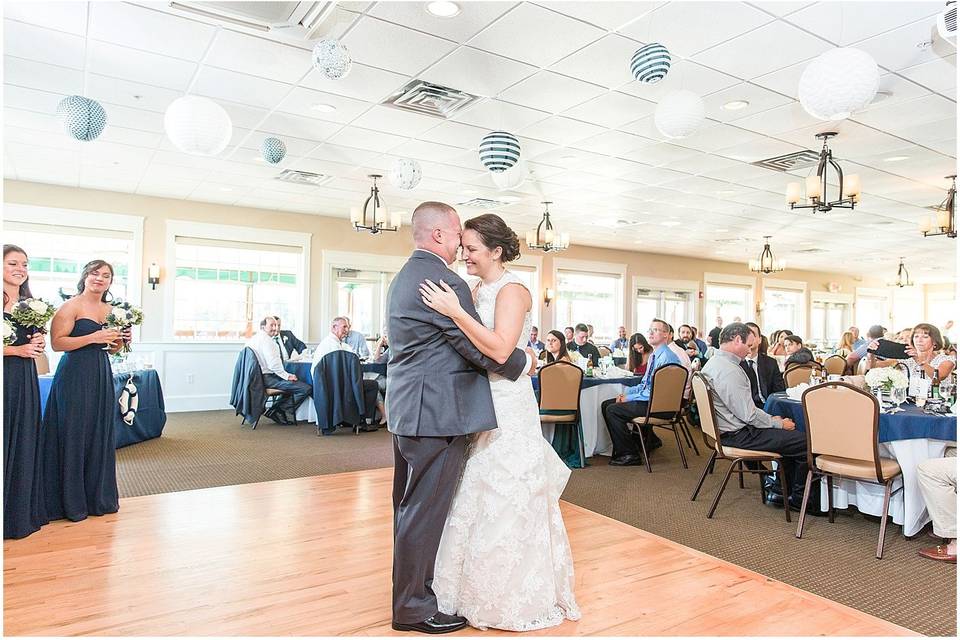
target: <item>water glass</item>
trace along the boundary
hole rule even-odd
[[[890,411],[890,413],[897,413],[904,411],[898,406],[906,402],[907,392],[906,388],[894,388],[891,392],[891,398],[894,405]]]

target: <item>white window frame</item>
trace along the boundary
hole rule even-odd
[[[750,317],[742,318],[743,322],[755,321],[756,315],[757,293],[757,277],[711,272],[705,272],[703,282],[703,296],[701,312],[702,317],[700,326],[714,328],[714,320],[707,318],[707,288],[710,284],[721,285],[731,285],[745,287],[749,287],[750,295],[747,311]],[[724,318],[725,323],[729,324],[733,320]]]
[[[142,306],[143,282],[142,284],[143,241],[144,217],[131,214],[109,213],[95,211],[37,206],[12,203],[4,203],[3,216],[5,220],[19,223],[45,225],[55,227],[81,227],[93,230],[131,232],[133,252],[128,264],[127,300],[135,305]],[[29,255],[30,247],[23,247]],[[96,255],[89,258],[95,259]]]
[[[869,325],[865,327],[857,325],[857,309],[861,298],[880,298],[884,300],[884,313],[882,319],[878,319],[874,322],[885,326],[891,323],[892,317],[892,307],[893,299],[892,292],[886,288],[879,288],[857,287],[855,291],[853,322],[861,331],[861,335],[865,337]]]
[[[789,328],[799,335],[805,336],[808,323],[811,306],[808,295],[808,284],[804,281],[791,280],[774,278],[761,278],[761,289],[759,298],[763,302],[765,311],[765,293],[766,289],[790,291],[801,293],[801,302],[799,318],[799,322],[797,328],[787,327],[780,327],[781,329],[785,328]],[[756,324],[762,325],[762,321]]]
[[[691,294],[691,310],[692,318],[688,320],[699,328],[704,326],[698,322],[701,316],[699,295],[701,282],[694,280],[667,279],[642,276],[632,276],[632,287],[630,291],[630,324],[624,326],[633,327],[631,333],[636,332],[645,333],[646,327],[637,326],[638,319],[636,315],[636,292],[639,288],[673,291],[680,291]]]
[[[627,264],[563,258],[554,258],[552,262],[552,270],[551,274],[555,296],[558,292],[559,271],[578,271],[590,273],[597,273],[607,275],[618,275],[621,279],[621,286],[616,300],[617,316],[616,324],[626,326],[624,310],[628,283]],[[555,313],[550,316],[551,323],[555,324]]]
[[[362,271],[398,272],[408,260],[408,256],[397,256],[347,252],[332,250],[323,250],[321,264],[321,277],[320,308],[322,312],[322,323],[335,317],[337,304],[335,278],[333,273],[335,269],[354,269]]]
[[[298,278],[298,294],[303,303],[300,314],[300,325],[304,331],[309,331],[311,234],[307,233],[231,225],[204,223],[180,220],[167,220],[165,231],[165,259],[168,274],[175,274],[176,256],[176,237],[180,236],[202,239],[298,247],[301,249],[301,268],[302,278]],[[192,340],[175,337],[174,326],[175,317],[174,313],[175,295],[174,284],[168,275],[168,286],[164,286],[164,297],[163,332],[164,340],[181,343],[202,343],[223,341]]]

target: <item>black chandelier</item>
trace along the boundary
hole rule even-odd
[[[351,209],[351,221],[356,231],[366,230],[372,234],[376,234],[388,231],[393,232],[398,231],[401,226],[401,214],[395,211],[391,216],[391,225],[387,227],[386,220],[387,208],[380,194],[376,181],[383,176],[378,174],[372,174],[367,177],[374,179],[370,195],[365,201],[362,210],[355,207]]]
[[[769,240],[772,236],[764,236],[765,242],[763,250],[757,259],[749,260],[749,267],[752,272],[768,274],[785,270],[785,261],[778,260],[774,257],[770,248]]]
[[[957,233],[955,221],[956,175],[945,176],[953,181],[944,201],[936,207],[936,214],[921,219],[919,226],[924,237],[929,237],[945,235],[950,238],[957,238]]]
[[[550,220],[549,205],[553,203],[549,201],[544,201],[545,209],[542,219],[536,229],[527,231],[526,236],[526,243],[529,248],[534,249],[540,249],[546,253],[566,250],[569,246],[569,234],[555,231]]]
[[[896,282],[891,283],[887,286],[895,286],[901,288],[913,286],[914,283],[910,280],[909,274],[904,264],[904,258],[900,257],[899,267],[897,273],[897,278]]]
[[[802,192],[803,185],[797,181],[788,184],[786,194],[786,201],[792,209],[812,209],[817,212],[828,212],[835,208],[854,209],[860,198],[860,180],[859,175],[853,174],[844,178],[843,170],[837,162],[833,159],[832,152],[828,147],[827,140],[836,136],[836,132],[819,132],[815,137],[823,140],[823,145],[820,155],[816,174],[808,176],[805,181],[805,193],[806,204],[800,204],[804,199]],[[828,190],[827,169],[828,165],[833,168],[837,175],[839,187],[838,191],[839,199],[830,201],[827,195]]]

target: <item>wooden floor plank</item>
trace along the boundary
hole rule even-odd
[[[390,502],[392,470],[384,469],[124,499],[119,513],[77,523],[55,522],[25,540],[4,541],[4,622],[6,635],[272,635],[398,635],[390,627],[390,600],[392,521]],[[562,506],[576,562],[576,593],[584,618],[529,635],[866,635],[889,636],[918,634],[565,502]],[[481,633],[471,629],[458,635]]]

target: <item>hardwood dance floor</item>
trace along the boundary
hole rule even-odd
[[[392,521],[390,499],[392,470],[375,470],[122,499],[120,513],[76,523],[56,522],[24,540],[4,541],[4,619],[5,635],[401,635],[390,629],[390,602]],[[883,636],[918,634],[565,502],[563,508],[576,562],[576,593],[584,617],[535,635],[798,635]],[[481,633],[470,629],[459,635]]]

